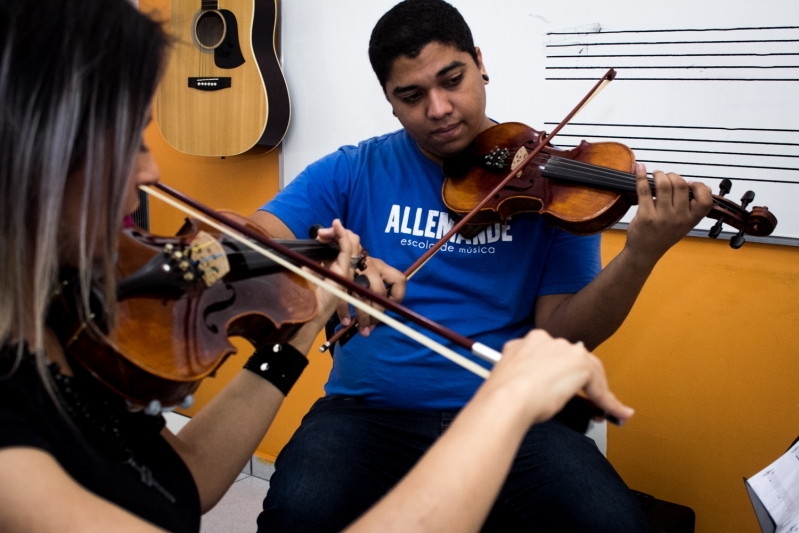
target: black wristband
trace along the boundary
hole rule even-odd
[[[308,359],[300,352],[289,344],[275,344],[255,351],[243,368],[248,370],[262,377],[277,387],[283,394],[287,395],[308,364]]]

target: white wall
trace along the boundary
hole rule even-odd
[[[562,146],[582,137],[593,141],[612,135],[636,149],[637,159],[657,162],[647,166],[699,177],[715,188],[721,176],[735,179],[731,196],[736,202],[747,188],[757,192],[756,205],[768,205],[780,222],[775,235],[799,238],[799,211],[793,208],[799,196],[798,185],[773,182],[799,182],[799,105],[795,104],[797,81],[762,81],[768,79],[799,79],[799,42],[799,28],[721,31],[683,31],[799,25],[799,3],[794,0],[767,0],[756,3],[733,0],[673,0],[669,2],[643,2],[636,0],[546,2],[526,0],[452,0],[471,27],[490,76],[488,114],[499,121],[522,121],[537,129],[550,129],[560,121],[594,83],[588,80],[546,80],[553,77],[598,78],[607,66],[616,66],[620,76],[574,121],[601,126],[569,126],[558,141]],[[396,0],[295,0],[281,3],[283,60],[292,100],[292,123],[283,146],[283,183],[288,182],[311,162],[341,146],[399,128],[368,63],[367,46],[372,26]],[[590,58],[610,52],[614,55],[659,53],[667,58]],[[612,42],[678,42],[683,44],[656,44],[608,45]],[[547,35],[577,28],[583,35]],[[712,81],[708,78],[741,79],[761,81]],[[560,58],[548,56],[579,54],[580,58]],[[723,66],[747,68],[686,68]],[[597,67],[589,69],[558,68],[554,67]],[[620,30],[636,33],[611,33]]]

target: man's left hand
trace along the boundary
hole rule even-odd
[[[699,221],[709,213],[713,201],[710,188],[703,183],[687,182],[678,174],[653,171],[656,193],[653,199],[644,164],[638,163],[636,176],[638,199],[638,211],[628,227],[626,248],[637,260],[653,266],[665,252],[696,226]],[[689,195],[689,191],[694,195],[692,199]]]

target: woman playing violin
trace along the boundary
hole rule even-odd
[[[75,312],[87,317],[91,312],[87,287],[95,286],[104,297],[109,325],[113,329],[117,241],[124,217],[137,207],[137,186],[157,182],[158,170],[141,137],[150,115],[150,104],[167,52],[167,40],[159,26],[142,15],[127,1],[0,0],[0,204],[0,414],[0,531],[198,531],[200,516],[221,498],[256,447],[279,409],[285,390],[255,371],[244,370],[176,436],[164,428],[163,418],[134,409],[68,356],[47,319],[62,269],[76,270],[82,291]],[[352,526],[352,530],[476,531],[485,518],[527,427],[553,416],[576,391],[584,390],[599,406],[623,420],[633,413],[609,393],[600,363],[584,349],[539,331],[505,345],[503,359],[445,435],[398,487]],[[361,253],[359,238],[337,222],[320,232],[320,241],[337,243],[341,251],[329,269],[352,278],[350,258]],[[318,294],[318,314],[281,348],[285,356],[305,353],[336,304],[333,297]],[[461,461],[479,451],[491,454],[495,462],[464,470]]]

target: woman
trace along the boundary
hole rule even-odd
[[[0,0],[0,188],[0,377],[0,531],[49,531],[73,528],[82,531],[198,531],[200,514],[211,508],[228,489],[270,425],[284,397],[286,386],[254,370],[243,371],[176,436],[163,427],[163,418],[128,411],[124,402],[85,373],[67,356],[47,322],[50,300],[63,267],[76,268],[83,289],[78,311],[88,315],[88,287],[99,282],[113,320],[114,298],[114,261],[121,221],[137,207],[136,186],[158,181],[158,170],[141,137],[150,115],[150,103],[166,56],[167,40],[158,25],[143,16],[125,0],[35,0]],[[574,393],[582,389],[611,414],[626,420],[633,413],[608,391],[600,362],[581,348],[538,332],[507,344],[493,374],[439,442],[394,490],[352,526],[354,530],[477,531],[491,506],[521,438],[528,426],[553,416]],[[284,357],[305,353],[336,303],[330,296],[319,294],[319,314],[282,348]],[[342,250],[331,270],[352,277],[349,258],[360,253],[359,239],[337,223],[319,232],[322,241],[338,243]],[[462,457],[480,452],[494,459],[463,472]]]

